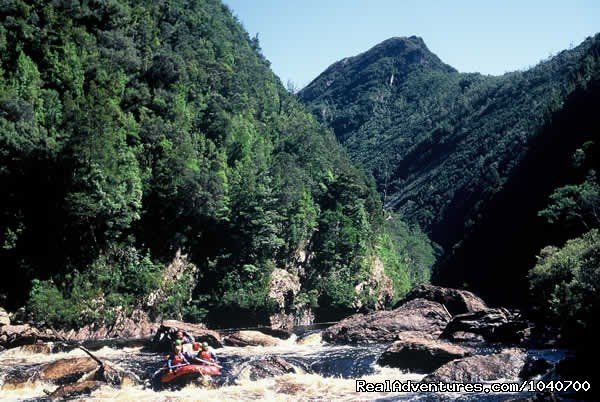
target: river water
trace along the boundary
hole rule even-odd
[[[219,362],[223,367],[221,377],[208,387],[197,384],[190,384],[182,388],[156,391],[149,386],[152,375],[164,362],[164,356],[147,351],[141,347],[117,347],[105,346],[95,351],[95,355],[133,373],[144,381],[147,385],[125,384],[119,389],[107,385],[81,399],[103,401],[109,400],[130,401],[244,401],[248,400],[293,401],[305,400],[316,401],[342,400],[347,401],[405,401],[409,400],[420,401],[455,400],[468,401],[500,401],[512,399],[521,395],[509,394],[414,394],[406,393],[356,393],[356,380],[361,379],[372,382],[396,381],[394,380],[418,382],[424,375],[401,371],[397,369],[377,366],[376,361],[386,345],[346,346],[327,345],[321,342],[317,335],[312,341],[301,345],[294,334],[290,339],[281,341],[279,345],[270,347],[225,347],[217,350]],[[50,354],[27,352],[19,348],[0,352],[0,401],[44,400],[44,390],[53,391],[58,386],[37,381],[16,385],[6,383],[6,379],[17,374],[35,373],[42,364],[65,358],[86,356],[83,351],[76,349],[66,352]],[[249,377],[249,365],[251,361],[268,355],[280,356],[298,368],[298,373],[253,381]],[[530,351],[554,362],[562,356],[561,351]]]

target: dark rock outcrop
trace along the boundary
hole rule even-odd
[[[19,325],[4,325],[0,327],[0,345],[6,349],[24,345],[33,344],[39,342],[47,342],[56,341],[57,339],[56,335],[49,330],[41,330],[31,326],[28,324],[23,324]]]
[[[470,333],[480,335],[487,341],[492,342],[500,342],[510,344],[518,344],[528,337],[530,330],[531,324],[522,318],[519,312],[509,310],[502,308],[491,308],[484,310],[472,313],[461,314],[453,317],[444,330],[441,336],[442,338],[454,340],[456,333]]]
[[[386,350],[379,358],[377,363],[383,366],[387,366],[410,370],[412,372],[429,373],[450,361],[468,356],[470,351],[467,349],[446,341],[432,339],[428,339],[420,334],[407,332],[399,334],[399,339],[389,346]]]
[[[258,331],[245,330],[233,333],[224,338],[224,343],[229,346],[275,346],[280,343],[280,339],[263,333]]]
[[[525,364],[518,377],[525,379],[529,379],[536,376],[545,374],[549,372],[553,369],[554,365],[546,360],[542,358],[538,357],[534,357],[528,356],[526,360]]]
[[[285,340],[290,338],[292,336],[292,332],[289,331],[284,329],[264,327],[261,327],[256,329],[258,331],[264,334],[281,339]]]
[[[469,332],[457,331],[452,333],[451,333],[448,339],[453,342],[459,343],[478,344],[485,342],[484,336]]]
[[[355,314],[328,328],[323,334],[323,340],[333,343],[345,343],[349,344],[390,342],[394,341],[400,332],[411,331],[417,331],[436,336],[440,334],[452,317],[440,303],[422,299],[414,299],[391,311],[381,311],[368,314]]]
[[[525,365],[527,355],[523,350],[517,349],[509,349],[496,354],[471,356],[451,361],[443,365],[423,379],[424,382],[453,382],[470,383],[503,379],[517,379]]]
[[[219,348],[223,346],[221,336],[218,332],[208,329],[203,324],[192,324],[174,320],[164,320],[151,341],[152,348],[157,351],[165,352],[170,350],[174,341],[175,341],[177,331],[181,330],[184,334],[192,336],[197,342],[207,342],[212,348]]]
[[[488,308],[485,302],[474,294],[468,291],[464,290],[443,287],[426,284],[421,284],[412,289],[402,301],[397,304],[397,308],[408,301],[420,298],[440,303],[446,307],[450,314],[454,315],[475,312],[485,310]]]
[[[299,372],[297,368],[282,358],[275,356],[266,356],[266,357],[250,361],[242,370],[242,374],[251,380],[254,381],[259,379],[273,377],[289,373],[294,373]]]

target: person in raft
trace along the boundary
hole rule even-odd
[[[186,344],[190,343],[190,344],[194,342],[194,340],[190,335],[184,334],[184,332],[180,330],[178,330],[176,334],[176,342],[178,339],[181,343],[182,344]]]
[[[172,352],[167,361],[167,365],[170,373],[172,372],[182,365],[186,365],[190,364],[186,357],[182,352],[182,345],[176,345],[173,352]]]
[[[216,363],[217,358],[215,353],[209,349],[208,343],[204,342],[202,343],[194,342],[192,346],[193,350],[188,353],[184,353],[187,359],[194,362],[198,362],[204,364]]]
[[[217,359],[217,357],[214,351],[210,350],[208,345],[206,341],[201,344],[202,349],[198,354],[198,358],[199,358],[208,362],[215,363],[216,363]]]

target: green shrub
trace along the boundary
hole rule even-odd
[[[135,307],[140,307],[146,296],[161,285],[161,266],[152,262],[149,255],[140,255],[139,251],[132,247],[120,247],[112,246],[107,253],[101,255],[84,271],[75,270],[61,278],[61,285],[57,286],[53,280],[42,281],[33,280],[28,304],[28,308],[35,320],[42,321],[55,326],[79,327],[86,324],[96,323],[111,325],[117,317],[118,312],[130,313]],[[175,291],[169,297],[167,303],[175,304],[181,309],[181,295]]]
[[[532,291],[540,311],[560,327],[569,340],[590,329],[597,315],[600,304],[600,234],[595,228],[581,237],[568,241],[562,248],[546,247],[541,252],[536,265],[529,273],[529,277]]]

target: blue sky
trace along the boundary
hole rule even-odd
[[[252,36],[258,33],[263,53],[272,64],[272,68],[285,85],[289,79],[302,88],[334,62],[342,58],[358,54],[390,37],[416,35],[422,37],[429,48],[445,62],[463,72],[478,72],[495,75],[510,71],[525,69],[559,51],[578,44],[586,38],[600,31],[600,0],[574,0],[570,1],[542,0],[446,0],[224,0]]]

